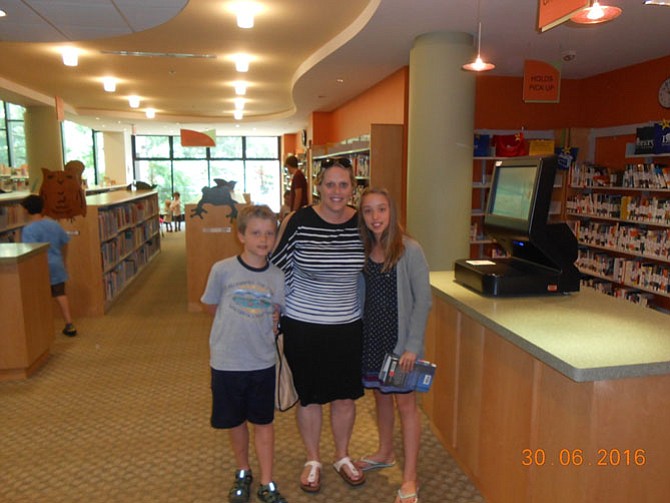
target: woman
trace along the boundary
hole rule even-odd
[[[356,210],[348,205],[355,186],[355,180],[349,159],[327,159],[322,164],[316,182],[320,198],[318,204],[301,208],[283,221],[281,235],[271,260],[286,273],[286,311],[280,323],[285,337],[285,353],[293,374],[300,402],[296,415],[307,458],[300,480],[301,489],[308,492],[318,492],[321,484],[320,436],[322,424],[322,405],[330,403],[331,426],[335,445],[335,469],[347,483],[357,486],[365,482],[364,474],[352,462],[347,452],[355,420],[355,400],[363,395],[360,373],[362,342],[362,314],[358,289],[360,274],[364,261],[364,250],[358,233]]]
[[[367,189],[362,194],[359,207],[359,227],[365,250],[366,260],[364,269],[365,287],[363,357],[363,386],[374,390],[379,434],[379,446],[376,452],[361,459],[355,463],[363,471],[393,466],[395,462],[393,439],[395,407],[397,407],[401,420],[404,451],[403,481],[396,497],[396,503],[418,503],[417,467],[421,429],[415,390],[406,388],[400,388],[380,383],[378,376],[386,353],[393,353],[400,356],[399,365],[408,373],[423,352],[425,329],[431,302],[428,266],[420,245],[405,235],[399,223],[394,203],[385,189]]]

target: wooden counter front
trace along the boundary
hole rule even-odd
[[[503,299],[482,297],[454,283],[452,272],[430,273],[435,298],[426,335],[426,358],[437,363],[438,369],[432,391],[422,397],[422,404],[438,437],[475,483],[489,503],[617,502],[666,502],[670,491],[670,449],[670,374],[667,370],[670,344],[667,316],[588,290],[570,296]],[[599,304],[598,312],[590,309]]]
[[[196,204],[186,204],[184,214],[185,218],[187,269],[188,312],[198,312],[202,311],[201,297],[204,292],[211,267],[218,261],[242,252],[242,246],[237,237],[237,228],[236,221],[231,221],[228,216],[231,210],[229,206],[216,206],[209,204],[204,205],[205,212],[202,219],[197,216],[191,217]],[[245,205],[236,205],[238,211]]]
[[[0,304],[0,317],[3,327],[0,333],[0,380],[26,379],[47,361],[54,336],[54,324],[47,255],[49,245],[44,243],[18,244],[0,243],[0,290],[2,297]]]

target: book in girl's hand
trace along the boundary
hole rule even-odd
[[[417,391],[425,392],[430,389],[436,369],[436,365],[425,360],[417,360],[412,371],[410,372],[403,371],[399,364],[400,357],[394,354],[386,353],[379,375],[381,383],[393,386],[414,389]]]

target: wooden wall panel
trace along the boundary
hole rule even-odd
[[[533,390],[533,358],[529,355],[490,330],[485,330],[480,428],[480,453],[479,466],[483,493],[493,495],[500,502],[518,503],[520,494],[524,494],[528,479],[528,470],[521,463],[522,451],[530,445]]]
[[[468,316],[462,315],[461,324],[458,372],[458,392],[456,404],[456,437],[455,450],[464,463],[470,470],[472,476],[478,479],[480,472],[480,439],[481,427],[480,423],[482,402],[482,387],[484,336],[484,328]]]

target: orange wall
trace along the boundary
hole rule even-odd
[[[658,59],[580,80],[562,80],[559,103],[524,103],[522,99],[522,78],[478,75],[476,81],[475,128],[513,130],[530,129],[599,128],[652,122],[670,118],[670,110],[661,107],[657,98],[659,86],[664,79],[670,76],[670,55]],[[406,123],[409,68],[405,67],[332,112],[312,114],[313,145],[323,145],[329,142],[337,142],[369,133],[371,123]],[[634,136],[624,135],[609,139],[599,139],[596,143],[596,163],[621,169],[625,163],[625,143],[634,141]]]
[[[320,145],[337,142],[369,134],[371,124],[404,124],[406,120],[405,110],[406,90],[408,84],[409,72],[408,67],[403,67],[364,92],[327,115],[328,127],[316,134],[319,129],[313,117],[314,134],[313,145]],[[324,114],[320,113],[319,119],[323,119]]]

